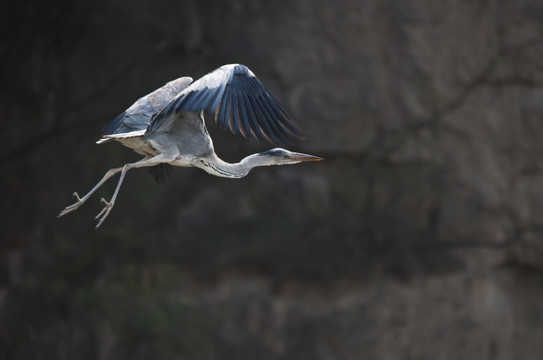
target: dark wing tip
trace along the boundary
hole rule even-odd
[[[107,124],[102,128],[101,135],[109,135],[113,134],[122,126],[123,122],[124,119],[126,115],[126,111],[117,116],[116,118]]]
[[[224,65],[193,83],[184,90],[156,116],[152,118],[148,130],[148,134],[159,128],[166,117],[173,112],[194,111],[203,111],[214,115],[215,123],[223,130],[229,130],[235,134],[241,134],[245,137],[253,137],[261,141],[265,139],[274,144],[281,144],[290,143],[304,139],[303,129],[294,119],[274,95],[270,92],[247,66],[239,64]]]
[[[261,141],[265,139],[274,144],[287,144],[304,139],[304,130],[287,111],[284,106],[246,66],[241,64],[232,64],[221,67],[222,70],[231,73],[224,85],[225,90],[220,103],[215,112],[215,121],[220,128],[225,130],[229,128],[233,133],[240,133],[246,137],[252,136]]]

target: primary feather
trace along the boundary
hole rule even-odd
[[[144,139],[152,137],[154,133],[162,132],[168,124],[167,119],[174,113],[201,111],[214,115],[215,122],[223,131],[228,129],[235,134],[241,134],[245,137],[253,137],[261,140],[265,138],[274,144],[291,142],[295,140],[303,139],[303,131],[299,125],[276,98],[246,66],[238,64],[230,64],[221,67],[194,82],[183,90],[153,118],[146,132]]]

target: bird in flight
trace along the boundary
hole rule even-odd
[[[95,218],[98,222],[95,229],[99,228],[111,211],[126,173],[129,169],[167,164],[184,167],[198,167],[215,176],[230,178],[240,178],[246,176],[252,168],[261,166],[294,164],[306,161],[319,161],[324,159],[316,156],[289,151],[281,148],[277,148],[247,156],[238,163],[228,163],[220,159],[215,153],[212,140],[205,125],[204,113],[211,114],[220,128],[245,137],[268,141],[273,144],[286,143],[303,139],[303,131],[278,100],[246,66],[239,64],[229,64],[221,67],[195,81],[189,77],[182,77],[172,81],[151,93],[139,99],[131,106],[103,128],[102,137],[97,144],[113,141],[117,141],[145,157],[141,160],[108,170],[102,179],[82,198],[76,192],[72,194],[77,201],[60,212],[58,218],[77,209],[99,188],[110,178],[120,172],[120,178],[112,197],[108,202],[103,197],[100,202],[105,206]]]

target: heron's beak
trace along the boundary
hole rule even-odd
[[[311,155],[300,153],[293,153],[291,156],[291,160],[303,162],[304,161],[320,161],[324,160],[323,158]]]

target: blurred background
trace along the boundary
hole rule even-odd
[[[170,0],[100,0],[91,2],[26,0],[1,4],[0,91],[1,136],[0,349],[0,359],[451,359],[540,359],[543,351],[543,1],[303,0],[176,1]],[[144,168],[129,172],[111,215],[96,232],[93,217],[101,210],[100,197],[110,198],[117,180],[111,180],[79,210],[58,220],[55,215],[72,202],[71,192],[86,193],[108,170],[141,157],[116,142],[97,146],[101,128],[140,97],[182,75],[197,78],[225,63],[245,63],[276,95],[306,129],[306,141],[288,148],[324,157],[325,162],[256,169],[240,181],[213,177],[198,169],[176,168],[167,182],[158,185]],[[226,134],[207,122],[219,156],[230,162],[274,146]]]

